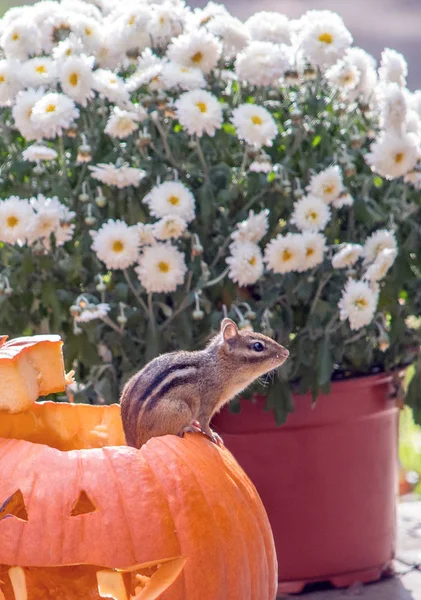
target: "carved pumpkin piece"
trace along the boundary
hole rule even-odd
[[[7,336],[0,336],[0,411],[5,410],[15,413],[28,408],[39,396],[64,391],[66,383],[62,353],[62,342],[59,335],[49,335],[18,338],[7,342]]]

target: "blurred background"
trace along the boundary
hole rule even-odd
[[[234,16],[245,19],[255,12],[262,10],[280,11],[292,19],[298,17],[305,11],[311,9],[328,9],[338,12],[344,20],[347,27],[353,35],[355,44],[361,47],[372,54],[378,59],[384,47],[390,47],[396,49],[406,57],[409,66],[408,87],[413,90],[421,87],[421,0],[262,0],[226,0],[224,3]],[[0,0],[0,14],[4,14],[9,7],[24,4],[24,2],[17,0]],[[201,7],[205,6],[208,0],[187,0],[188,5]]]

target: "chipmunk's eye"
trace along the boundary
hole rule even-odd
[[[252,349],[257,352],[262,352],[265,348],[265,346],[260,342],[256,342],[252,344]]]

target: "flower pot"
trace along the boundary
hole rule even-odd
[[[295,411],[280,428],[275,425],[272,412],[263,412],[264,398],[259,396],[255,402],[241,400],[241,414],[232,414],[225,408],[213,421],[214,427],[254,483],[264,503],[273,529],[279,564],[279,593],[300,592],[306,584],[326,580],[338,587],[345,587],[357,581],[366,582],[378,579],[392,561],[395,545],[395,504],[397,485],[397,449],[398,409],[388,393],[388,379],[384,374],[332,383],[331,394],[320,396],[314,406],[310,395],[295,397]]]

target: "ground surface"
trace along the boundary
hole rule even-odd
[[[278,600],[288,599],[309,600],[421,600],[421,501],[414,499],[399,503],[398,512],[398,545],[395,577],[373,584],[364,586],[358,583],[345,590],[309,590],[300,596],[280,596]]]

